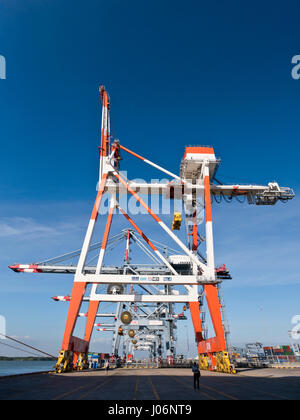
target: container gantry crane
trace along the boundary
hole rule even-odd
[[[180,169],[180,175],[175,174],[130,150],[117,140],[112,141],[110,130],[110,99],[106,90],[102,85],[99,90],[102,104],[102,120],[98,190],[83,244],[76,267],[38,264],[16,264],[9,267],[18,272],[49,272],[74,273],[74,279],[63,340],[57,366],[57,372],[66,370],[69,366],[85,366],[92,333],[94,328],[100,302],[114,302],[118,304],[165,304],[184,303],[188,305],[193,323],[198,351],[200,368],[232,373],[235,369],[231,364],[227,350],[222,310],[218,293],[218,284],[229,276],[227,269],[222,267],[216,269],[213,244],[212,199],[220,203],[222,198],[226,201],[245,198],[249,204],[264,205],[274,205],[278,200],[287,201],[295,197],[291,188],[283,188],[274,182],[267,185],[225,185],[216,180],[216,174],[221,161],[215,157],[214,149],[209,146],[186,146]],[[160,269],[140,270],[133,272],[106,269],[103,264],[104,256],[108,246],[111,224],[117,212],[125,217],[134,231],[138,233],[161,265]],[[138,203],[180,249],[181,255],[166,257],[146,235],[120,204],[124,194],[134,198]],[[179,199],[183,202],[185,222],[187,233],[187,242],[183,242],[174,232],[180,228],[182,220],[181,213],[175,212],[172,229],[155,213],[141,197],[142,194],[157,195],[170,199]],[[172,180],[162,183],[146,183],[129,181],[120,171],[120,163],[123,152],[131,155],[169,176]],[[102,242],[98,245],[97,266],[88,266],[87,259],[90,251],[95,249],[91,241],[97,221],[104,194],[109,195],[109,208]],[[82,303],[88,301],[85,332],[83,338],[75,337],[74,331]],[[203,326],[201,311],[204,297],[208,307],[215,335],[211,338],[207,338]],[[124,293],[99,292],[99,285],[105,285],[111,288],[123,288]],[[152,293],[131,293],[126,286],[138,286],[145,289],[152,288]],[[205,238],[199,234],[199,227],[203,218],[205,219]],[[205,252],[199,250],[205,246]]]

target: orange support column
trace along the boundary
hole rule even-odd
[[[217,369],[217,358],[216,353],[226,351],[226,344],[221,312],[221,306],[219,301],[217,285],[213,283],[211,284],[204,284],[203,287],[206,300],[214,330],[215,336],[206,340],[197,340],[199,355],[210,358],[211,363],[210,365],[210,369]],[[204,191],[206,232],[206,244],[207,266],[210,272],[210,276],[214,279],[215,273],[214,253],[213,244],[212,217],[211,200],[209,167],[207,164],[204,170]],[[193,233],[194,243],[195,246],[195,242],[196,232],[194,227]],[[209,367],[209,360],[205,361]]]
[[[214,275],[215,271],[214,253],[213,244],[212,216],[211,201],[210,182],[209,171],[208,167],[205,168],[204,187],[205,213],[205,219],[206,225],[205,223],[206,235],[206,251],[207,265],[210,270],[212,276]]]
[[[91,337],[92,333],[96,317],[99,305],[99,302],[97,301],[90,301],[89,304],[87,319],[86,325],[85,332],[84,340],[88,342],[89,344]]]
[[[83,297],[85,292],[86,284],[85,282],[74,282],[72,292],[70,303],[64,335],[62,347],[62,350],[73,350],[71,347],[71,337],[72,337],[78,315],[81,305]]]
[[[204,285],[204,291],[211,318],[216,337],[215,338],[215,342],[213,351],[218,352],[227,350],[226,349],[225,335],[222,320],[221,311],[221,307],[218,296],[217,285],[214,284],[210,285]]]
[[[197,345],[198,345],[199,342],[203,341],[203,337],[202,333],[203,331],[202,329],[201,318],[200,314],[201,315],[199,307],[199,302],[195,301],[197,302],[189,302],[189,306],[192,320],[194,328]]]

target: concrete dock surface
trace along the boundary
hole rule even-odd
[[[64,374],[46,373],[0,378],[0,400],[128,400],[152,400],[156,401],[165,400],[183,401],[194,400],[300,400],[300,369],[276,369],[240,370],[237,375],[231,375],[202,371],[200,381],[200,390],[194,390],[192,373],[190,369],[183,369],[173,368],[171,369],[118,369],[110,370],[107,375],[104,370],[73,372]]]

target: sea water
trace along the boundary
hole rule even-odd
[[[37,372],[48,371],[54,370],[55,361],[22,361],[15,360],[11,361],[0,361],[0,376],[4,376],[20,374]]]

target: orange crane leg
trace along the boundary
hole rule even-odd
[[[86,287],[86,282],[74,282],[72,292],[70,303],[64,335],[63,339],[62,350],[66,350],[81,351],[78,349],[72,348],[73,344],[72,341],[72,337],[78,315]]]

